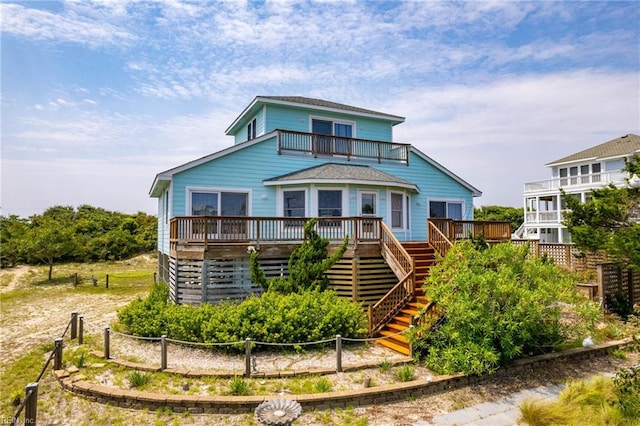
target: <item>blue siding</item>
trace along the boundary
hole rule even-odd
[[[234,143],[237,144],[244,142],[248,140],[248,125],[255,117],[256,121],[256,136],[258,137],[266,133],[265,130],[265,112],[264,108],[261,108],[256,115],[248,116],[247,120],[242,120],[240,129],[234,136]]]
[[[352,115],[331,113],[325,111],[319,110],[295,108],[272,105],[268,105],[266,117],[266,133],[278,129],[306,132],[310,132],[310,116],[324,117],[339,120],[351,121],[355,122],[355,137],[362,139],[367,139],[383,141],[392,141],[392,124],[379,120],[364,118]]]
[[[263,180],[326,163],[327,159],[308,157],[277,155],[275,137],[174,175],[172,192],[173,200],[172,216],[191,215],[187,208],[186,195],[189,187],[243,190],[251,193],[250,207],[249,216],[277,216],[276,187],[263,185]],[[400,239],[426,240],[426,221],[428,217],[428,203],[430,199],[458,200],[464,202],[464,219],[473,219],[473,197],[468,189],[414,153],[411,153],[410,166],[391,164],[379,164],[375,162],[360,162],[341,160],[346,164],[365,164],[416,184],[421,193],[410,193],[410,204],[411,220],[409,232],[397,234]],[[343,214],[350,216],[357,215],[357,194],[359,189],[373,189],[378,191],[378,214],[390,222],[388,211],[390,200],[388,189],[379,186],[339,185],[331,186],[347,188],[348,194],[348,211]],[[333,157],[332,162],[341,162]],[[406,192],[395,187],[395,191]]]
[[[189,215],[187,197],[188,189],[236,190],[250,193],[248,216],[278,216],[277,191],[276,186],[265,186],[262,181],[329,162],[370,166],[415,184],[421,192],[415,193],[402,188],[373,185],[336,184],[329,186],[346,190],[343,216],[358,216],[358,193],[362,190],[377,192],[377,215],[383,217],[387,223],[391,223],[390,211],[391,191],[409,194],[410,223],[408,229],[394,231],[400,240],[426,240],[429,200],[463,202],[463,219],[473,220],[473,195],[468,188],[414,152],[410,153],[409,165],[389,162],[380,164],[366,159],[348,161],[339,157],[329,158],[315,158],[303,155],[277,155],[276,137],[248,146],[172,175],[171,186],[158,198],[158,248],[165,253],[169,253],[169,226],[164,217],[164,197],[170,197],[170,217]],[[257,137],[279,129],[310,132],[310,116],[355,122],[354,136],[363,139],[393,142],[393,127],[391,123],[382,119],[365,118],[347,113],[332,113],[308,107],[293,107],[269,104],[262,107],[253,115],[247,115],[234,135],[236,144],[247,140],[247,124],[256,117]],[[307,189],[307,209],[310,215],[315,214],[311,207],[316,204],[312,201],[313,185],[298,185],[294,188]]]

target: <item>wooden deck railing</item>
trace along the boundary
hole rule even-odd
[[[399,282],[385,295],[374,305],[370,305],[368,313],[369,321],[369,334],[373,335],[405,306],[415,296],[415,261],[408,253],[387,226],[381,221],[381,251],[383,256],[393,271],[399,278]]]
[[[450,241],[473,238],[478,238],[481,234],[486,241],[494,242],[501,241],[510,241],[511,237],[511,224],[507,221],[468,221],[448,219],[437,219],[431,218],[427,221],[434,224]]]
[[[322,155],[338,156],[348,158],[364,158],[375,159],[379,162],[386,160],[400,162],[408,165],[409,159],[410,144],[406,144],[344,137],[309,133],[281,130],[277,130],[278,154],[287,151],[311,153],[315,156]]]
[[[428,238],[429,242],[434,248],[441,256],[445,256],[448,251],[451,247],[452,243],[436,224],[430,220],[428,222]]]
[[[177,243],[210,245],[217,244],[244,243],[259,244],[263,242],[296,242],[304,240],[304,224],[311,218],[255,217],[211,216],[182,216],[171,219],[170,226],[170,243],[174,249]],[[357,241],[380,241],[382,218],[368,217],[326,217],[317,219],[316,230],[321,237],[331,240],[342,240],[346,236]]]

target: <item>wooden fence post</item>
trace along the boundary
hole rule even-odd
[[[106,274],[106,289],[110,288],[109,287],[109,274]]]
[[[54,341],[54,370],[61,370],[62,368],[62,359],[63,339],[61,338],[56,338]]]
[[[73,340],[77,338],[78,319],[78,315],[77,311],[75,311],[71,313],[71,318],[70,335],[70,339]]]
[[[599,264],[595,267],[597,267],[597,275],[598,293],[598,297],[601,308],[606,311],[606,307],[604,287],[604,268],[603,264]]]
[[[166,370],[167,368],[167,348],[166,335],[162,335],[161,338],[161,370]]]
[[[76,273],[78,272],[74,273],[74,286],[75,288],[78,284],[78,273]]]
[[[336,335],[336,372],[342,372],[342,339],[340,334]]]
[[[25,389],[26,401],[24,419],[24,425],[36,425],[37,417],[37,410],[38,388],[39,382],[34,382],[27,385]]]
[[[78,344],[82,345],[83,343],[83,338],[84,324],[84,320],[83,316],[81,316],[79,317],[78,338]]]
[[[245,343],[245,377],[250,377],[251,373],[251,340],[250,338],[246,338]]]
[[[107,325],[104,330],[104,358],[108,360],[110,357],[110,329]]]

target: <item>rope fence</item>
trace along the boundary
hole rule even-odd
[[[171,339],[164,335],[159,338],[151,337],[135,336],[111,330],[109,326],[102,328],[88,323],[83,316],[79,316],[77,312],[72,312],[71,317],[60,337],[55,339],[53,349],[34,382],[28,384],[25,389],[25,396],[11,419],[11,424],[16,425],[24,411],[24,424],[36,424],[37,416],[37,400],[39,383],[52,361],[54,370],[61,370],[63,366],[63,340],[69,333],[69,340],[77,339],[79,345],[83,345],[88,335],[93,335],[99,342],[102,335],[103,358],[112,359],[112,348],[120,348],[124,339],[150,343],[160,351],[160,370],[168,370],[169,343],[176,347],[181,347],[202,349],[227,347],[244,345],[244,355],[238,355],[238,362],[243,362],[244,377],[248,377],[257,372],[257,363],[256,358],[252,353],[252,349],[255,345],[270,347],[286,347],[297,348],[302,346],[325,345],[335,342],[335,372],[343,372],[343,342],[353,342],[362,343],[385,339],[405,333],[406,330],[393,335],[376,338],[345,338],[337,334],[335,338],[309,342],[286,343],[264,342],[249,338],[234,342],[191,342]],[[130,355],[129,347],[120,350]],[[204,355],[211,356],[210,352]]]
[[[194,364],[204,371],[207,364],[214,363],[211,370],[219,370],[216,358],[212,356],[211,349],[235,347],[239,350],[244,349],[244,354],[225,354],[225,362],[239,367],[231,370],[236,371],[242,370],[244,376],[248,377],[257,372],[256,366],[259,353],[254,352],[255,346],[299,349],[300,347],[319,346],[335,345],[335,360],[331,368],[338,372],[343,372],[343,343],[370,343],[404,334],[407,330],[386,336],[371,338],[349,338],[338,335],[333,338],[308,342],[281,343],[275,342],[266,342],[249,338],[232,342],[194,342],[172,339],[164,335],[160,337],[147,337],[130,335],[112,330],[108,327],[89,326],[85,323],[82,330],[88,330],[98,337],[101,333],[102,339],[94,339],[98,341],[102,340],[102,355],[105,359],[116,358],[127,358],[151,365],[158,365],[162,371],[168,369],[169,361],[172,357],[172,350],[179,351],[185,349],[193,349],[188,356],[191,365],[177,367],[193,370]],[[131,345],[126,340],[148,343],[151,345]],[[173,358],[184,359],[184,353],[173,354]],[[285,353],[284,361],[291,364],[292,360]],[[79,336],[80,340],[84,340],[84,336]],[[152,355],[148,354],[152,347]],[[276,364],[272,359],[270,362]]]
[[[16,425],[19,421],[21,415],[24,410],[24,425],[32,425],[36,424],[37,416],[37,400],[39,383],[52,361],[54,370],[59,370],[62,366],[63,340],[68,331],[71,330],[70,337],[72,340],[78,337],[78,316],[77,312],[72,312],[71,317],[60,337],[55,339],[53,349],[40,371],[35,381],[26,385],[25,390],[25,397],[21,402],[11,420],[11,425]]]

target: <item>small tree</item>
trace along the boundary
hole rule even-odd
[[[327,247],[329,243],[328,239],[320,237],[315,229],[316,219],[311,219],[304,224],[305,241],[300,246],[293,250],[288,262],[289,276],[267,279],[264,272],[260,269],[257,252],[251,252],[250,263],[252,281],[258,284],[266,291],[277,291],[285,294],[310,290],[325,290],[328,284],[328,279],[324,274],[329,269],[342,257],[348,245],[348,234],[344,239],[343,243],[329,258]]]
[[[23,241],[25,248],[28,255],[49,265],[48,280],[52,281],[52,272],[54,263],[65,258],[73,252],[75,248],[74,230],[71,226],[67,226],[63,223],[49,217],[43,216],[32,221],[31,227],[25,234]]]

